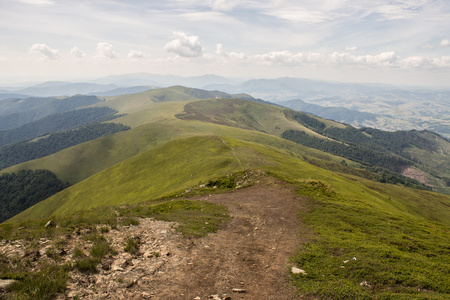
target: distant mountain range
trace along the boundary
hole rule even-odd
[[[219,90],[232,94],[245,93],[254,97],[279,104],[290,108],[309,112],[321,117],[347,123],[359,127],[372,127],[384,130],[431,130],[450,138],[450,90],[444,90],[401,88],[393,86],[378,84],[361,84],[332,82],[298,78],[257,79],[247,80],[210,75],[187,77],[172,75],[162,75],[143,73],[131,73],[133,74],[113,75],[82,83],[75,83],[56,81],[43,83],[29,87],[16,88],[0,87],[0,100],[10,98],[20,99],[29,96],[41,97],[58,96],[70,96],[78,94],[91,95],[103,97],[139,93],[149,89],[169,87],[179,85],[209,90]]]

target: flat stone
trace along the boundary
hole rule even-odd
[[[4,290],[5,288],[9,286],[15,282],[15,280],[7,279],[6,280],[0,279],[0,290]]]
[[[292,267],[291,272],[294,274],[300,274],[307,275],[307,273],[302,269],[296,267]]]
[[[54,221],[50,220],[45,224],[46,229],[48,227],[56,227],[56,223]]]

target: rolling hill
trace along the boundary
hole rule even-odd
[[[166,89],[157,89],[135,94],[109,97],[94,106],[115,109],[122,117],[109,121],[129,126],[129,130],[110,135],[68,148],[54,154],[5,169],[2,173],[30,169],[48,169],[63,181],[71,182],[71,186],[22,212],[0,227],[0,235],[18,231],[19,226],[32,228],[37,220],[42,223],[50,219],[76,218],[87,213],[97,214],[112,207],[120,215],[125,207],[169,205],[175,199],[191,195],[192,190],[205,194],[219,192],[221,184],[225,181],[227,189],[236,190],[238,178],[250,176],[257,171],[291,184],[297,195],[306,198],[308,208],[301,211],[301,218],[311,229],[314,236],[291,256],[296,265],[307,269],[307,275],[291,274],[291,282],[302,295],[333,299],[413,298],[422,299],[437,299],[450,295],[450,285],[445,281],[450,265],[449,257],[450,196],[430,191],[407,188],[398,173],[410,168],[420,172],[443,191],[447,188],[449,153],[449,141],[429,131],[388,133],[369,129],[356,129],[347,125],[298,112],[278,106],[258,102],[247,95],[232,95],[216,91],[207,91],[176,86]],[[301,142],[310,140],[342,149],[349,149],[359,154],[370,150],[401,163],[394,166],[372,164],[369,159],[356,159],[352,156],[319,148],[315,149]],[[286,138],[286,132],[299,133],[302,138],[294,142]],[[398,184],[387,183],[395,173]],[[376,167],[381,168],[385,177],[381,181]],[[344,261],[353,257],[354,261],[348,264]]]

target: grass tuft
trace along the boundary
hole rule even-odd
[[[11,298],[22,299],[45,300],[52,299],[59,293],[63,293],[66,287],[66,282],[69,276],[68,272],[70,268],[67,266],[50,265],[45,267],[40,271],[35,273],[31,273],[26,277],[23,280],[15,282],[14,284],[7,288],[7,291],[11,293]]]

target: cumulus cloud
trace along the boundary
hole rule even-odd
[[[212,0],[211,2],[210,0],[210,5],[213,11],[228,11],[232,10],[238,3],[238,0]]]
[[[221,43],[217,43],[219,44],[216,44],[216,54],[221,55],[223,52],[223,47]]]
[[[42,55],[46,58],[52,60],[53,60],[57,59],[61,57],[60,51],[57,49],[53,49],[48,46],[45,44],[35,44],[31,47],[30,51],[33,53],[37,53]]]
[[[86,53],[77,47],[73,47],[70,52],[71,55],[77,58],[82,58],[86,56]]]
[[[174,37],[173,40],[164,46],[164,50],[171,52],[183,57],[199,57],[203,55],[203,49],[199,42],[199,37],[194,35],[189,36],[185,33],[181,32],[173,32]]]
[[[134,58],[136,59],[140,58],[144,58],[145,56],[144,52],[136,50],[130,50],[130,51],[127,56],[129,58]]]
[[[440,44],[442,47],[450,47],[450,41],[448,40],[442,40]]]
[[[99,42],[97,45],[96,50],[97,56],[100,57],[108,58],[113,59],[117,57],[117,53],[113,51],[113,47],[111,44],[104,42]]]
[[[405,69],[410,68],[450,68],[450,56],[444,56],[440,58],[434,58],[419,56],[411,56],[402,58],[393,51],[388,51],[377,54],[357,55],[347,52],[320,53],[318,52],[293,52],[287,51],[274,51],[261,54],[249,55],[244,53],[230,52],[229,53],[221,52],[220,55],[233,61],[246,62],[258,65],[273,66],[277,65],[288,66],[315,65],[323,67],[356,66],[375,68],[401,68]]]

